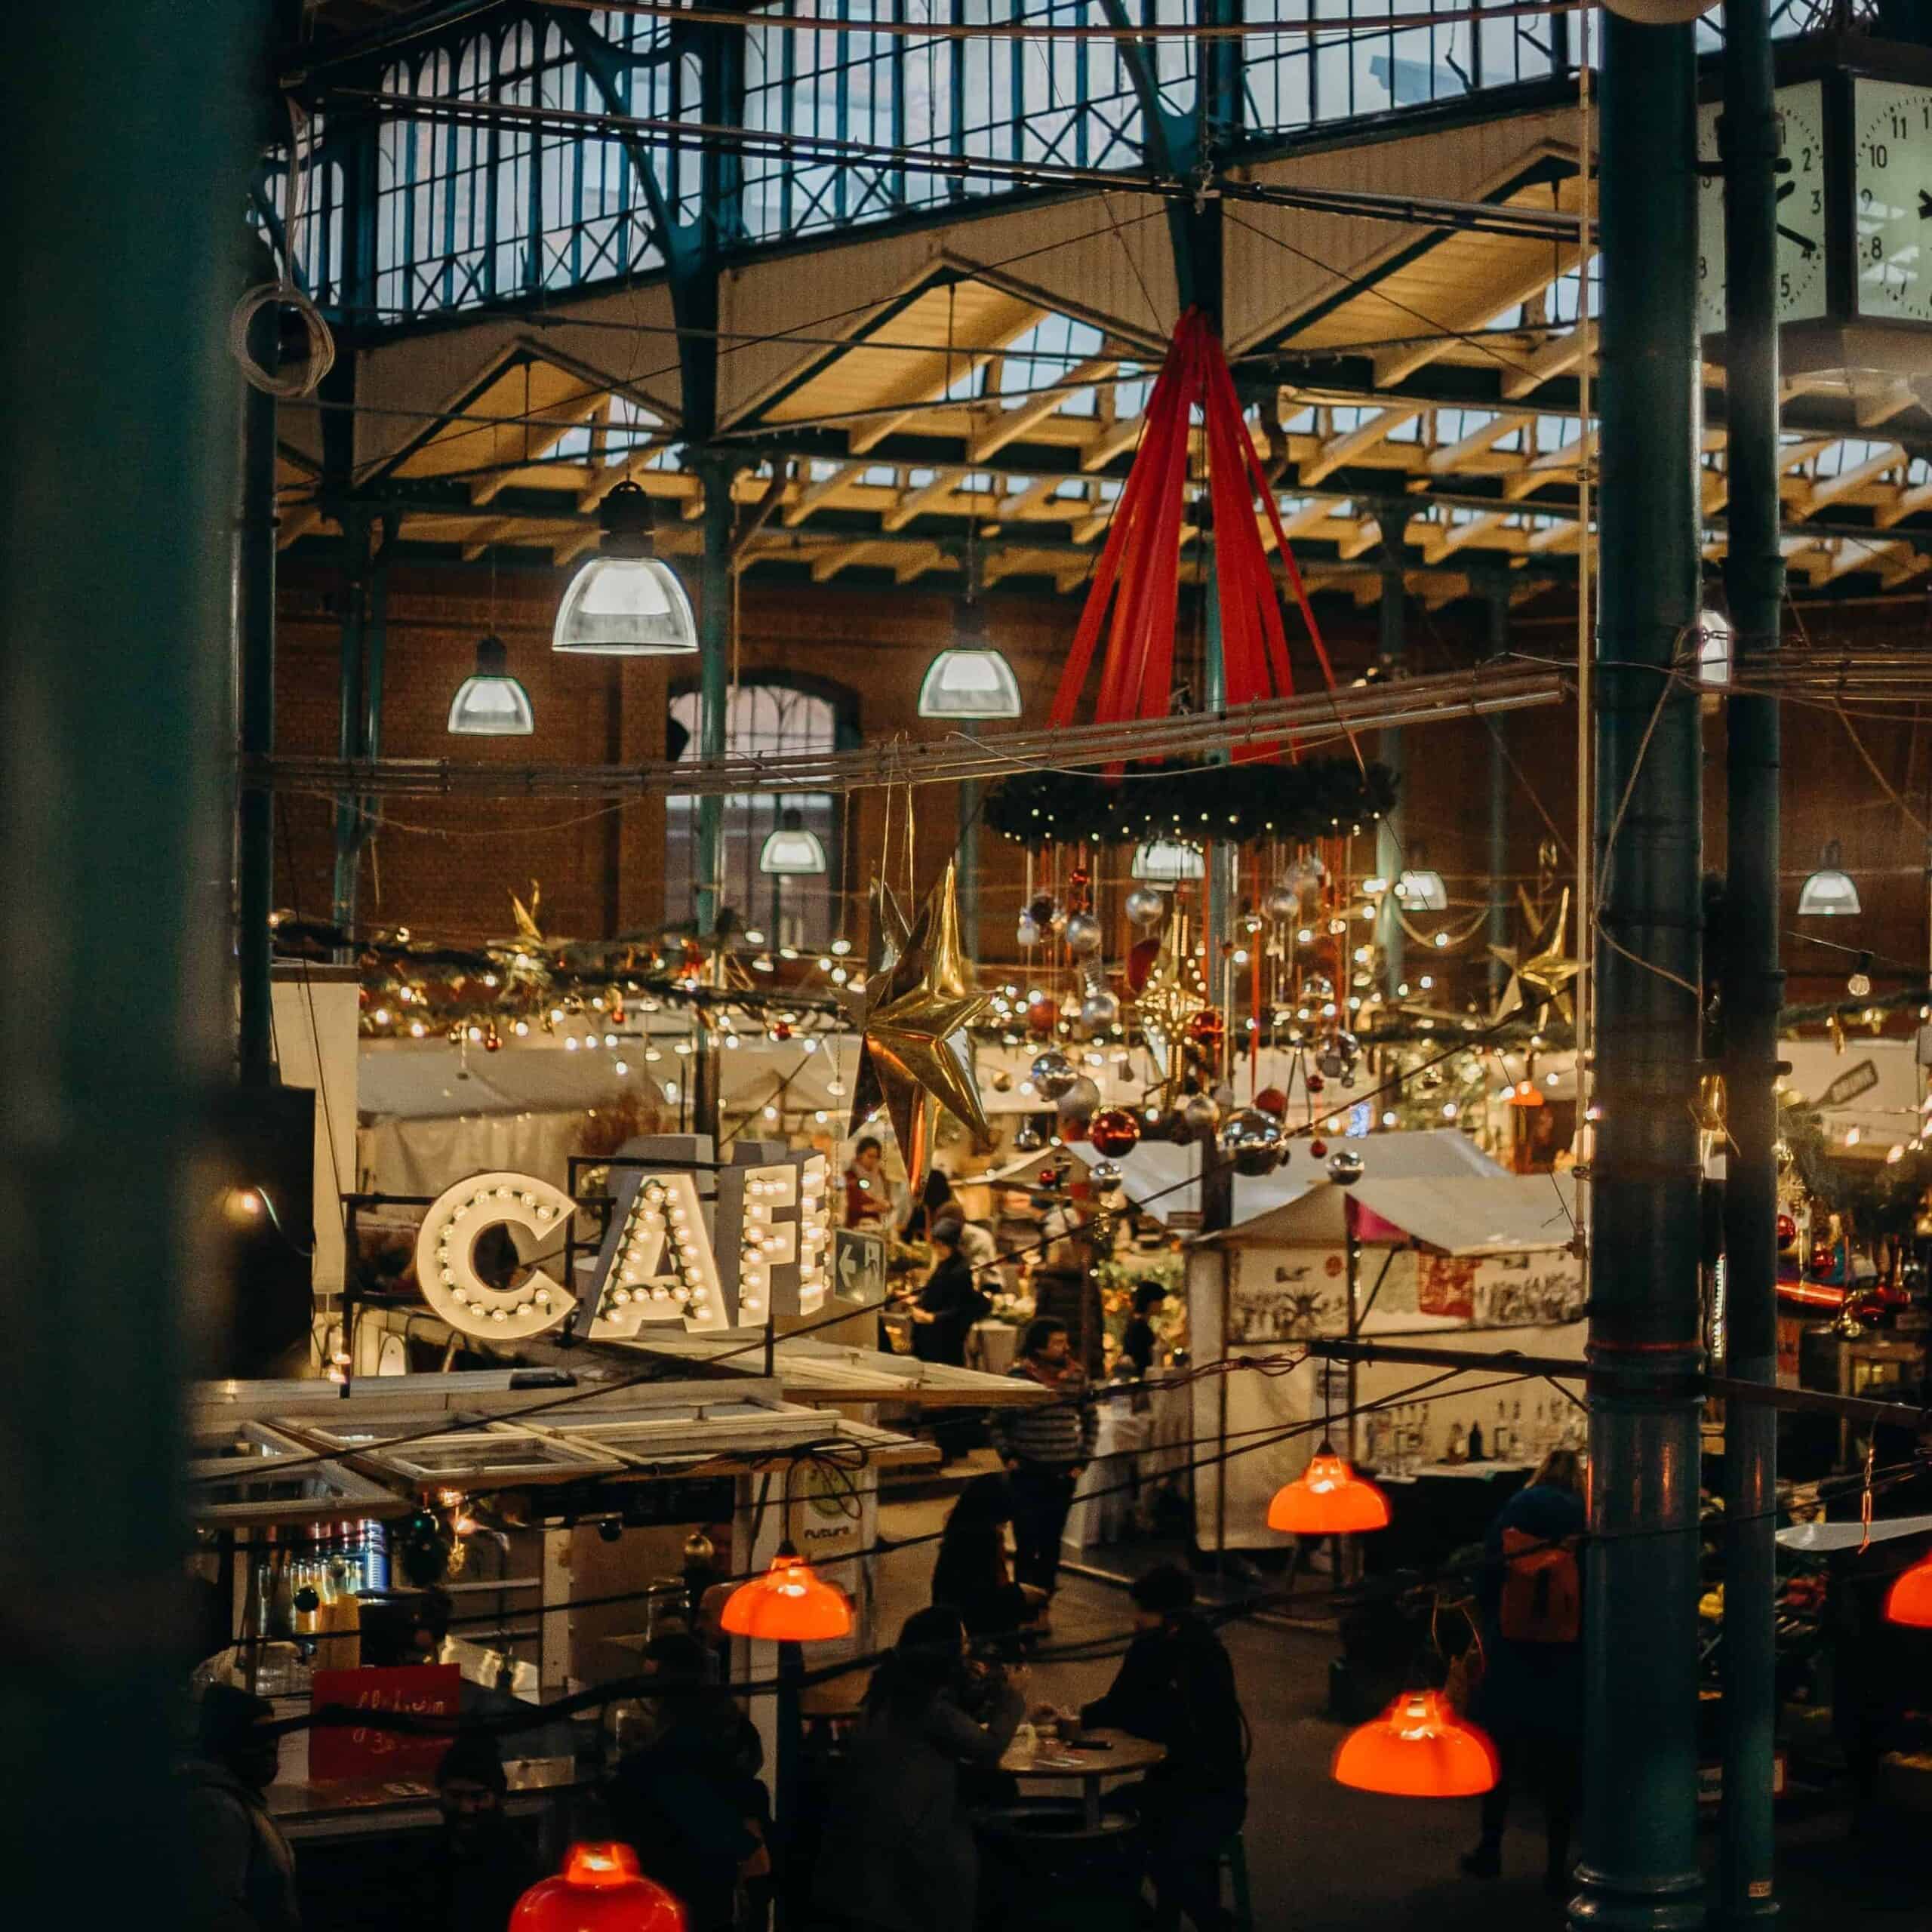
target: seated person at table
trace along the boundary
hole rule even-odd
[[[961,1779],[971,1768],[995,1767],[1025,1712],[1018,1683],[996,1670],[974,1684],[968,1675],[964,1629],[956,1612],[935,1606],[908,1618],[897,1644],[873,1675],[828,1820],[814,1886],[821,1914],[829,1922],[872,1932],[974,1932],[979,1862]]]
[[[975,1640],[1009,1636],[1038,1619],[1046,1603],[1045,1592],[1038,1587],[1014,1581],[1008,1558],[1006,1531],[1014,1517],[1011,1487],[1004,1475],[990,1474],[976,1478],[961,1492],[946,1519],[932,1579],[933,1602],[958,1612],[969,1636]]]
[[[1164,1746],[1167,1755],[1139,1784],[1123,1794],[1140,1820],[1156,1900],[1155,1924],[1171,1932],[1184,1913],[1198,1932],[1220,1932],[1235,1921],[1219,1902],[1219,1854],[1244,1820],[1247,1801],[1247,1730],[1228,1654],[1208,1623],[1194,1611],[1195,1585],[1187,1571],[1168,1563],[1147,1572],[1131,1587],[1137,1635],[1109,1691],[1081,1712],[1083,1727],[1115,1728]]]
[[[762,1752],[756,1730],[728,1693],[710,1681],[709,1658],[701,1642],[679,1633],[653,1638],[644,1653],[658,1722],[651,1741],[620,1761],[606,1796],[614,1835],[636,1850],[641,1871],[669,1889],[683,1904],[688,1932],[728,1932],[734,1923],[739,1886],[766,1875],[765,1791],[758,1778]]]

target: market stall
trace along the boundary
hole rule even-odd
[[[1508,1346],[1540,1355],[1581,1358],[1584,1338],[1580,1265],[1568,1247],[1574,1229],[1573,1184],[1568,1175],[1508,1176],[1458,1133],[1387,1134],[1330,1146],[1362,1162],[1361,1178],[1345,1185],[1315,1162],[1235,1185],[1232,1226],[1195,1244],[1189,1269],[1189,1321],[1199,1357],[1292,1355],[1294,1343],[1321,1337],[1413,1337],[1480,1352]],[[1204,1549],[1267,1548],[1279,1543],[1264,1523],[1269,1497],[1305,1467],[1329,1415],[1337,1447],[1391,1475],[1414,1478],[1439,1466],[1466,1469],[1478,1433],[1482,1463],[1525,1462],[1576,1429],[1571,1404],[1542,1383],[1495,1389],[1494,1374],[1476,1371],[1431,1388],[1428,1404],[1402,1404],[1401,1393],[1423,1378],[1401,1367],[1309,1364],[1279,1376],[1237,1371],[1194,1384],[1192,1433],[1204,1447],[1226,1446],[1229,1460],[1195,1472],[1195,1537]]]

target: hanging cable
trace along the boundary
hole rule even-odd
[[[308,169],[303,149],[308,118],[291,95],[287,97],[290,139],[280,278],[258,284],[245,291],[230,317],[228,345],[246,380],[257,390],[283,400],[298,400],[313,394],[334,365],[336,352],[333,334],[317,305],[296,281],[296,240],[304,218]],[[285,377],[256,361],[248,340],[255,318],[264,309],[292,309],[300,318],[308,341],[308,352],[298,374]]]

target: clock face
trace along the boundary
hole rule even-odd
[[[1862,316],[1932,322],[1932,269],[1926,253],[1932,242],[1932,90],[1862,78],[1855,81],[1853,163],[1856,303]]]
[[[1778,90],[1774,98],[1782,122],[1782,158],[1787,165],[1777,176],[1778,233],[1777,313],[1780,322],[1817,319],[1826,314],[1825,200],[1823,84],[1814,81]],[[1720,174],[1700,174],[1698,189],[1699,328],[1703,335],[1720,332],[1725,328],[1724,183]],[[1699,109],[1698,153],[1701,162],[1718,162],[1717,125],[1721,107],[1714,102]]]

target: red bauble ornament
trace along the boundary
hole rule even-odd
[[[1117,1159],[1131,1152],[1140,1141],[1141,1131],[1139,1121],[1132,1112],[1121,1108],[1107,1108],[1094,1115],[1088,1124],[1088,1137],[1090,1143],[1104,1158]]]
[[[1795,1241],[1798,1234],[1797,1224],[1793,1217],[1780,1212],[1777,1216],[1776,1223],[1777,1242],[1780,1247],[1786,1247]]]
[[[1325,1077],[1318,1072],[1310,1071],[1304,1076],[1306,1091],[1312,1094],[1321,1093],[1325,1087]]]
[[[1261,1091],[1255,1095],[1253,1104],[1257,1110],[1277,1118],[1284,1118],[1288,1105],[1287,1095],[1280,1089],[1272,1086]]]
[[[1187,1023],[1186,1032],[1190,1042],[1204,1052],[1218,1052],[1226,1036],[1226,1023],[1219,1010],[1210,1007],[1193,1015]]]
[[[635,1853],[627,1844],[582,1844],[572,1847],[561,1874],[540,1881],[525,1893],[510,1915],[510,1932],[686,1932],[684,1909],[669,1892],[641,1875]]]
[[[1328,1150],[1325,1140],[1316,1139],[1311,1141],[1309,1151],[1312,1157],[1319,1159],[1326,1156]]]
[[[780,1020],[773,1023],[771,1030],[771,1036],[774,1041],[780,1042],[789,1040],[793,1035],[793,1028],[789,1022]]]
[[[1159,953],[1159,940],[1151,937],[1139,940],[1128,950],[1124,966],[1124,977],[1130,990],[1137,995],[1143,992]]]
[[[1043,994],[1029,1002],[1026,1009],[1026,1018],[1029,1026],[1035,1033],[1044,1036],[1052,1035],[1060,1022],[1060,1006],[1057,999],[1051,995]]]

